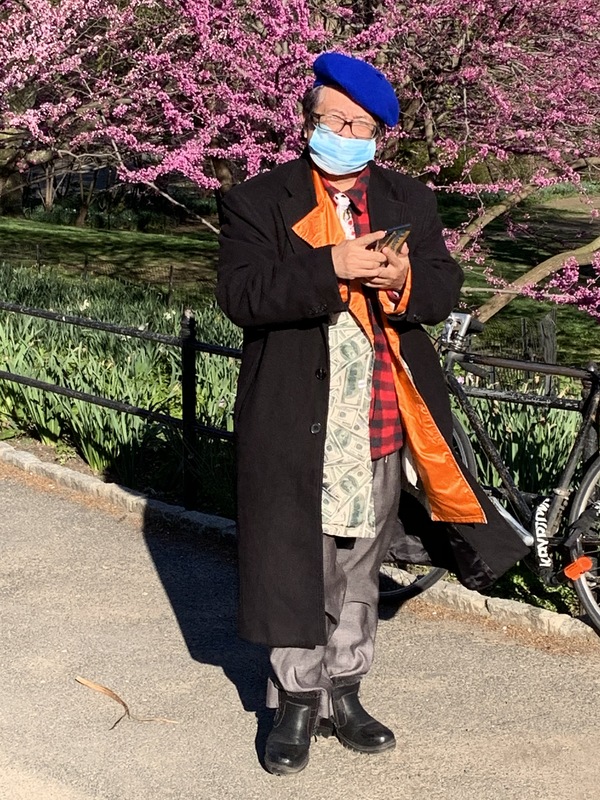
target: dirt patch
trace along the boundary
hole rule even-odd
[[[138,513],[125,511],[104,499],[71,489],[48,478],[27,472],[20,468],[0,461],[0,482],[7,480],[19,481],[38,490],[62,496],[69,500],[111,515],[121,521],[126,522],[138,530],[142,530],[144,522],[142,515]]]
[[[597,640],[572,637],[554,636],[529,630],[518,626],[499,622],[493,619],[470,614],[428,602],[426,597],[413,599],[407,605],[407,609],[419,617],[434,621],[450,621],[469,625],[471,628],[476,624],[481,631],[495,640],[504,639],[511,639],[529,647],[548,652],[572,655],[597,655],[600,651],[600,635]]]
[[[589,218],[591,212],[594,208],[600,210],[600,194],[588,195],[552,198],[540,204],[543,207],[565,210],[575,214],[579,214],[585,218]]]
[[[27,452],[35,456],[41,461],[67,467],[75,471],[91,476],[96,477],[102,480],[103,476],[93,471],[89,466],[74,449],[67,446],[61,446],[55,447],[47,445],[29,437],[17,437],[6,442],[17,450]]]

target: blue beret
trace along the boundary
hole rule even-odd
[[[333,52],[327,52],[317,57],[313,64],[313,70],[316,77],[314,86],[326,85],[341,89],[355,102],[367,111],[384,122],[387,126],[392,127],[397,124],[399,117],[399,104],[392,85],[381,72],[365,61]]]

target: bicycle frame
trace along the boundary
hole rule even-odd
[[[583,369],[483,355],[467,352],[471,315],[455,313],[450,317],[443,335],[444,371],[448,386],[466,415],[478,441],[487,457],[499,474],[504,490],[517,516],[517,520],[527,532],[533,529],[536,496],[522,492],[516,485],[497,448],[491,439],[469,397],[482,397],[525,405],[576,410],[582,414],[582,421],[575,440],[556,486],[553,490],[545,516],[546,537],[554,546],[563,544],[568,540],[569,532],[559,536],[560,525],[566,508],[573,491],[571,485],[577,467],[583,457],[593,426],[597,419],[600,402],[600,375],[595,364]],[[526,371],[531,373],[575,378],[582,381],[584,387],[589,387],[589,394],[581,401],[548,396],[529,395],[525,393],[473,387],[464,388],[452,373],[455,364],[477,375],[488,375],[482,367],[504,367]],[[548,564],[539,564],[541,554],[536,546],[536,558],[540,567],[547,568]]]

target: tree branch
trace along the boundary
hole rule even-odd
[[[529,184],[521,190],[508,196],[501,202],[487,209],[483,215],[468,225],[459,240],[456,248],[454,252],[460,253],[474,240],[485,227],[498,217],[505,213],[509,210],[540,189],[540,187]],[[585,159],[579,159],[568,166],[575,171],[580,171],[592,166],[600,164],[600,157]],[[550,170],[548,174],[557,176],[559,174],[557,170]]]
[[[480,307],[477,314],[479,321],[484,322],[488,320],[508,304],[517,294],[521,294],[524,287],[537,284],[543,279],[560,270],[569,259],[575,259],[579,265],[592,263],[593,255],[600,250],[600,236],[595,239],[579,248],[554,255],[534,267],[502,290],[496,292],[494,296]]]
[[[218,235],[220,230],[206,219],[192,211],[184,204],[178,201],[166,192],[162,190],[152,181],[143,180],[139,182],[151,188],[161,196],[172,204],[186,211],[186,213],[199,221],[207,227],[213,232]],[[111,137],[110,140],[115,156],[119,164],[125,166],[120,152],[114,138]],[[102,114],[103,120],[105,121],[104,115]]]

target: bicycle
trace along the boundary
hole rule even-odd
[[[600,459],[597,436],[600,401],[600,372],[597,364],[591,363],[584,369],[485,355],[469,351],[471,337],[483,330],[483,325],[469,314],[453,312],[447,320],[440,338],[440,349],[447,386],[467,419],[480,449],[499,475],[501,487],[484,487],[495,506],[532,551],[526,562],[549,587],[571,582],[593,626],[600,632]],[[469,397],[481,397],[530,406],[565,409],[581,412],[581,421],[574,442],[550,495],[546,496],[520,491]],[[551,394],[539,395],[497,388],[464,385],[455,377],[456,368],[487,381],[496,369],[520,370],[528,374],[562,377],[581,381],[584,390],[581,401]],[[445,576],[445,569],[433,568],[411,577],[400,563],[381,568],[381,598],[401,602],[424,591]],[[454,416],[453,444],[456,453],[476,476],[476,461],[471,441],[458,421]],[[573,488],[573,480],[579,464],[583,464],[583,472],[578,488]]]

